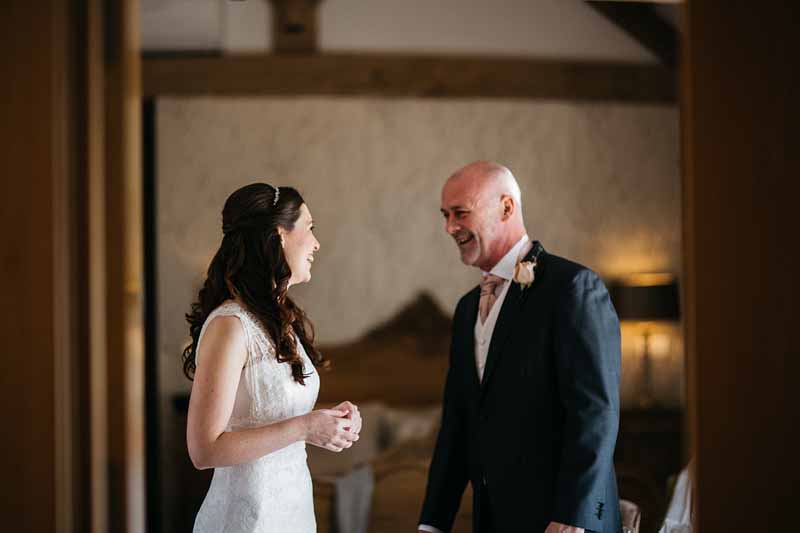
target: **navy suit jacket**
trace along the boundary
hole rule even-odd
[[[484,482],[498,532],[543,532],[551,520],[602,533],[621,532],[621,521],[613,459],[619,421],[620,336],[618,319],[603,282],[594,272],[571,261],[546,253],[537,241],[525,260],[538,253],[535,283],[525,289],[515,282],[509,287],[493,332],[482,382],[478,381],[474,352],[474,328],[478,312],[479,286],[462,297],[454,315],[449,367],[444,393],[442,421],[431,465],[420,522],[450,531],[467,482],[472,482],[474,494],[474,522],[479,521],[481,492]]]

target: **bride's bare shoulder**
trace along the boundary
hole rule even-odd
[[[206,362],[217,359],[232,360],[238,362],[244,362],[247,356],[246,337],[240,317],[236,315],[218,315],[211,317],[203,336],[202,341],[198,349],[198,359]]]

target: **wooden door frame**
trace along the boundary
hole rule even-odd
[[[9,284],[2,322],[6,370],[1,373],[0,391],[11,452],[0,454],[0,468],[8,477],[1,498],[5,528],[12,531],[107,532],[144,532],[142,420],[141,275],[139,132],[139,91],[138,0],[43,0],[39,2],[12,0],[4,4],[0,35],[9,42],[0,87],[5,125],[3,132],[4,195],[0,195],[4,243],[0,272]]]
[[[105,37],[105,193],[105,218],[107,326],[107,382],[108,416],[109,512],[111,529],[126,532],[137,532],[146,530],[144,384],[144,320],[141,122],[141,86],[138,0],[117,0],[104,3]]]
[[[83,486],[79,494],[85,503],[84,523],[74,531],[107,532],[144,532],[146,528],[144,449],[144,393],[142,251],[140,104],[140,66],[138,16],[138,0],[74,0],[72,5],[78,42],[75,71],[79,80],[74,108],[80,128],[76,135],[79,139],[79,226],[80,320],[82,346],[81,411]]]
[[[796,92],[798,78],[793,55],[786,51],[798,48],[798,7],[790,2],[720,4],[707,0],[687,1],[682,84],[684,286],[689,416],[693,461],[694,522],[697,531],[766,531],[794,529],[797,486],[800,470],[795,438],[800,411],[794,391],[800,357],[795,308],[798,297],[797,203],[800,160],[791,132],[799,115]]]

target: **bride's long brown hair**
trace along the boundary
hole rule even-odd
[[[304,374],[302,359],[298,352],[294,336],[302,344],[314,365],[323,367],[329,364],[314,346],[314,328],[301,308],[286,295],[291,272],[284,254],[278,227],[291,232],[300,215],[300,209],[304,202],[299,192],[290,187],[275,188],[265,183],[254,183],[236,190],[226,200],[222,213],[223,240],[208,268],[207,275],[196,301],[191,306],[191,312],[186,315],[192,340],[183,353],[183,369],[186,376],[192,381],[196,368],[196,355],[199,336],[203,325],[211,312],[226,300],[237,298],[257,318],[274,343],[278,361],[290,364],[294,380],[302,385],[308,375]]]

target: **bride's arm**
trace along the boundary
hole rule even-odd
[[[187,426],[187,444],[190,457],[195,467],[201,469],[227,466],[249,462],[299,441],[306,441],[336,452],[349,447],[359,438],[356,434],[343,429],[352,423],[343,417],[347,413],[335,410],[320,410],[274,423],[267,426],[239,431],[224,432],[231,415],[241,374],[247,355],[244,333],[237,317],[225,316],[213,319],[206,329],[197,359],[201,362],[197,366],[190,399]]]

